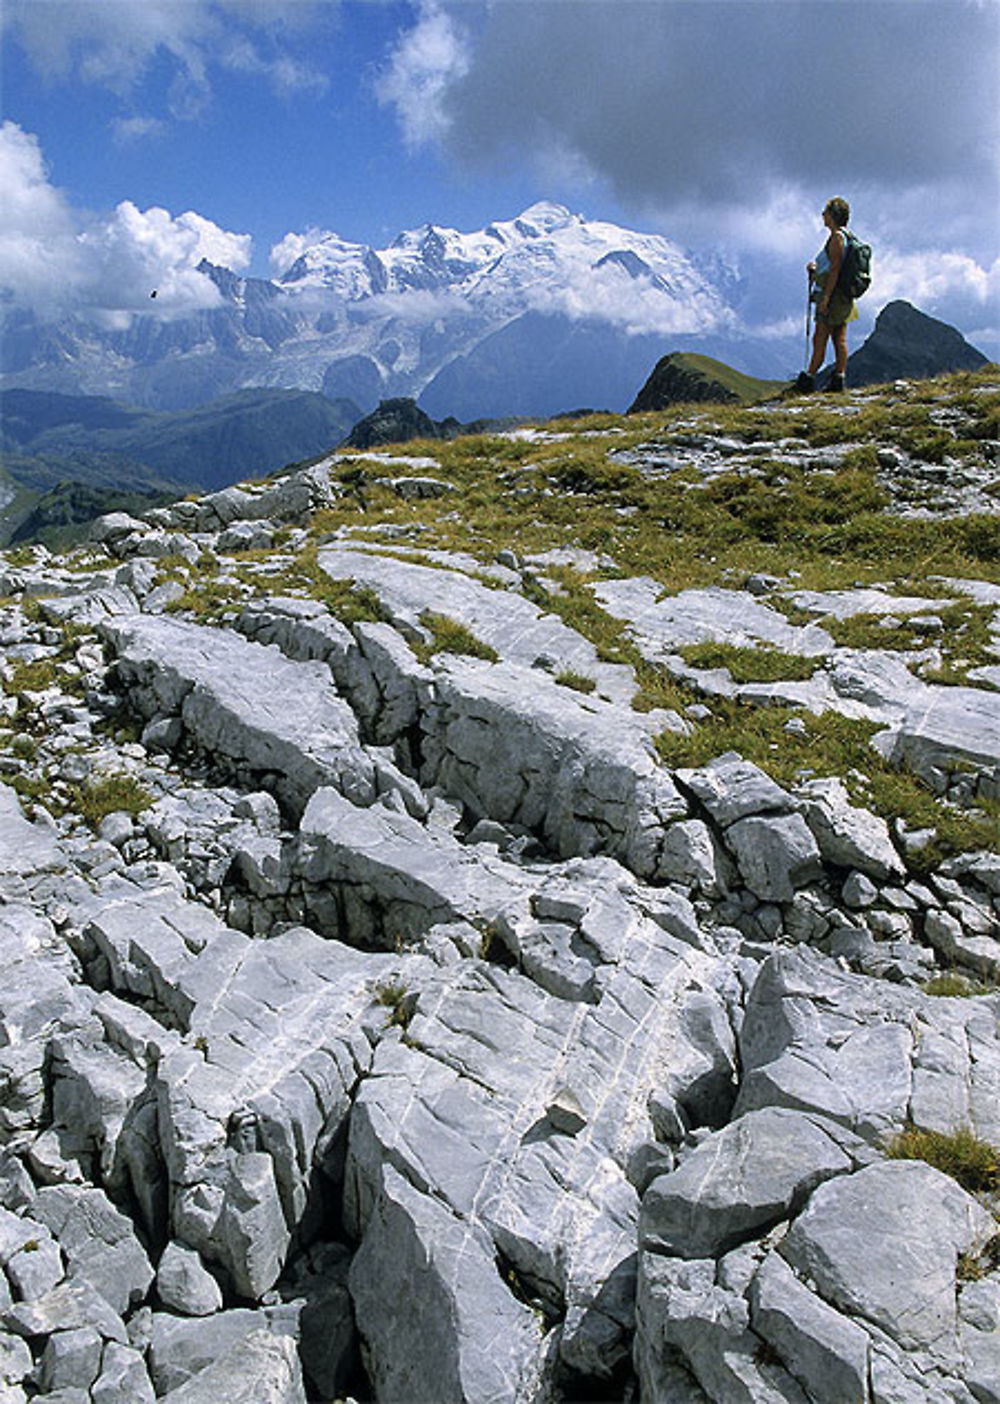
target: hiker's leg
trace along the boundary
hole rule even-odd
[[[808,373],[814,375],[823,365],[827,345],[830,333],[827,323],[817,318],[813,341],[812,357],[808,369]]]
[[[835,353],[835,371],[842,376],[846,371],[848,356],[847,331],[846,322],[831,329],[831,335],[834,343]]]

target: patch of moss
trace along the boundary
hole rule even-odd
[[[207,580],[203,582],[189,585],[182,596],[166,605],[166,611],[173,613],[191,613],[202,623],[218,622],[222,617],[245,597],[245,591],[237,584],[224,581]]]
[[[375,995],[377,1003],[388,1011],[388,1025],[405,1029],[409,1026],[415,1011],[415,1000],[410,997],[408,985],[400,981],[389,981],[376,986]]]
[[[581,693],[589,694],[595,691],[596,681],[591,677],[572,670],[568,669],[560,672],[555,676],[556,683]]]
[[[934,828],[938,838],[910,858],[913,869],[928,871],[950,854],[1000,847],[1000,806],[985,800],[969,813],[943,803],[910,771],[892,768],[869,743],[878,726],[829,712],[818,715],[784,706],[756,707],[727,699],[711,700],[712,718],[698,723],[687,737],[664,731],[655,740],[660,759],[672,770],[705,765],[726,751],[735,750],[759,766],[779,784],[791,788],[806,774],[845,777],[851,800],[888,820],[901,819],[909,829]],[[785,725],[795,716],[803,725],[790,733]]]
[[[933,672],[923,673],[925,680],[946,683],[966,683],[969,668],[996,663],[990,626],[995,612],[994,607],[962,601],[930,607],[927,612],[941,619],[941,629],[930,634],[905,618],[887,626],[885,615],[859,614],[843,619],[825,620],[824,626],[840,646],[858,649],[878,649],[918,651],[933,644],[942,651],[942,666]]]
[[[123,811],[135,816],[151,805],[154,797],[135,777],[125,773],[115,773],[86,780],[80,785],[72,787],[72,806],[95,831],[103,818],[114,812]]]
[[[57,663],[54,655],[31,661],[18,660],[13,665],[10,676],[4,683],[4,690],[14,696],[27,692],[42,692],[54,686],[58,679]]]
[[[331,613],[343,623],[348,625],[361,622],[377,622],[385,620],[386,613],[376,592],[369,587],[357,584],[354,580],[338,581],[325,577],[311,590],[311,597],[325,604]]]
[[[937,997],[974,997],[997,992],[996,988],[956,972],[950,972],[929,978],[922,987],[925,994]]]

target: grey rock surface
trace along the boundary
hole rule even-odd
[[[152,1384],[147,1373],[141,1352],[115,1342],[109,1342],[105,1346],[101,1362],[101,1372],[91,1388],[91,1404],[153,1404],[155,1397]]]
[[[16,792],[7,785],[0,782],[0,876],[31,874],[64,868],[67,863],[54,828],[40,821],[29,822],[25,817]]]
[[[494,649],[502,660],[531,668],[541,656],[552,660],[554,671],[572,670],[594,679],[599,691],[616,700],[628,702],[636,688],[628,668],[600,663],[595,646],[551,613],[546,613],[523,596],[509,591],[498,591],[460,571],[440,569],[359,550],[352,542],[320,551],[319,566],[335,580],[353,580],[375,591],[393,623],[405,630],[421,632],[421,616],[427,609],[461,623],[482,643]]]
[[[114,1207],[100,1189],[64,1185],[41,1189],[32,1203],[32,1217],[47,1226],[58,1242],[65,1257],[69,1279],[82,1278],[97,1290],[118,1314],[124,1316],[132,1305],[142,1301],[153,1279],[154,1271],[129,1219]]]
[[[286,1336],[275,1335],[267,1331],[254,1331],[249,1334],[229,1353],[216,1360],[190,1379],[160,1397],[172,1404],[218,1404],[221,1399],[230,1404],[307,1404],[295,1342]]]
[[[995,995],[980,999],[938,999],[839,970],[822,958],[801,948],[768,956],[751,990],[739,1038],[743,1077],[734,1113],[770,1105],[814,1111],[852,1129],[876,1144],[911,1120],[919,1127],[946,1132],[965,1125],[993,1144],[1000,1133],[995,1097],[1000,1068]]]
[[[608,852],[644,877],[656,875],[664,823],[687,816],[687,805],[656,760],[648,731],[613,705],[563,689],[543,675],[511,665],[493,666],[448,658],[436,678],[434,699],[423,720],[421,782],[445,788],[474,813],[537,831],[556,856]]]
[[[799,789],[798,797],[803,803],[803,815],[816,840],[824,860],[851,869],[881,882],[905,876],[905,866],[892,843],[888,826],[883,819],[850,803],[843,782],[837,779],[810,781]]]
[[[808,1288],[795,1276],[779,1252],[770,1252],[764,1260],[753,1281],[749,1295],[751,1328],[776,1350],[810,1398],[818,1404],[838,1404],[847,1399],[864,1399],[868,1391],[870,1341],[865,1331],[848,1315],[841,1313]]]
[[[818,1189],[780,1246],[781,1256],[802,1276],[814,1282],[820,1295],[843,1311],[885,1330],[903,1349],[947,1350],[957,1330],[956,1274],[958,1255],[982,1248],[995,1231],[994,1218],[948,1176],[917,1161],[892,1161],[867,1167],[854,1175],[832,1181]]]
[[[818,1184],[831,1177],[849,1173],[854,1165],[842,1131],[822,1119],[778,1108],[767,1108],[741,1116],[701,1143],[674,1171],[653,1181],[643,1199],[640,1229],[642,1246],[685,1258],[716,1258],[751,1237],[759,1237],[776,1223],[795,1214]]]
[[[532,1396],[539,1379],[541,1334],[536,1316],[507,1291],[495,1266],[495,1248],[484,1230],[467,1224],[429,1195],[420,1193],[388,1165],[350,1276],[351,1290],[369,1372],[378,1398],[392,1404],[431,1398],[513,1401]]]
[[[223,1299],[218,1284],[204,1266],[197,1252],[177,1242],[170,1242],[159,1259],[156,1275],[156,1286],[159,1299],[168,1310],[191,1316],[208,1316],[222,1309]]]
[[[820,851],[806,822],[799,813],[785,815],[751,816],[733,823],[726,832],[726,841],[735,858],[745,885],[753,895],[765,902],[790,902],[797,888],[806,885],[821,874]]]
[[[919,674],[954,655],[940,603],[864,589],[800,597],[814,623],[784,617],[795,581],[755,572],[743,588],[665,593],[656,581],[613,578],[614,559],[570,544],[550,552],[426,549],[410,512],[448,474],[382,454],[375,469],[408,520],[368,520],[319,540],[308,517],[343,491],[341,459],[101,527],[105,567],[36,550],[4,573],[0,625],[0,1220],[0,1395],[4,1403],[127,1404],[345,1399],[682,1404],[977,1404],[1000,1395],[1000,1295],[991,1204],[924,1164],[886,1159],[892,1136],[909,1126],[1000,1144],[1000,995],[968,980],[922,988],[929,975],[958,971],[992,983],[1000,970],[1000,860],[994,852],[935,852],[999,793],[993,704],[985,686],[942,687]],[[864,808],[865,774],[810,774],[812,718],[828,710],[878,726],[881,756],[909,761],[944,805],[950,824],[921,833]],[[785,785],[734,751],[673,773],[665,731],[690,737],[697,755],[726,706],[800,705],[779,736],[804,765]],[[750,684],[684,662],[677,650],[700,639],[787,650],[818,663],[807,681]],[[708,441],[692,429],[677,458],[711,477],[788,453],[804,472],[827,471],[848,449]],[[920,629],[919,649],[842,649],[822,621],[894,610]],[[571,627],[586,580],[646,662],[610,665]],[[270,555],[220,561],[220,625],[173,613],[212,556],[270,540]],[[432,651],[427,611],[450,617],[496,651],[497,662]],[[653,664],[689,688],[684,714],[629,706]],[[978,581],[946,584],[995,616],[1000,594]],[[677,470],[647,445],[628,454],[646,476]],[[87,823],[81,802],[111,780],[118,793]]]
[[[326,669],[317,664],[295,663],[227,632],[160,617],[138,616],[120,624],[106,626],[106,636],[117,657],[119,678],[143,716],[178,716],[194,742],[224,764],[253,775],[270,777],[281,800],[300,814],[311,793],[322,784],[333,784],[362,805],[375,798],[372,765],[359,746],[354,714],[336,693]]]

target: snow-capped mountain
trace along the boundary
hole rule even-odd
[[[731,282],[717,267],[700,264],[670,239],[588,219],[545,201],[516,217],[467,234],[433,225],[402,233],[382,250],[329,234],[316,238],[275,281],[247,278],[203,261],[198,270],[214,284],[217,306],[166,321],[156,308],[111,331],[83,319],[64,319],[58,327],[11,316],[4,341],[13,352],[3,370],[3,384],[86,393],[106,393],[152,407],[176,409],[247,385],[306,389],[354,399],[366,410],[388,395],[424,396],[432,413],[469,419],[489,414],[543,414],[586,403],[622,409],[662,353],[685,346],[717,353],[735,330]]]
[[[400,234],[387,249],[378,250],[328,235],[306,250],[280,278],[280,285],[294,293],[322,289],[348,301],[393,294],[452,291],[477,308],[493,307],[505,315],[575,304],[584,315],[588,296],[612,290],[624,280],[654,295],[657,305],[646,314],[674,330],[673,323],[692,322],[683,330],[704,330],[724,323],[728,312],[723,298],[678,246],[662,236],[636,233],[606,222],[589,221],[558,204],[540,202],[513,220],[493,223],[470,234],[432,225]],[[628,318],[628,306],[621,306],[622,319]],[[594,311],[612,321],[606,309]]]

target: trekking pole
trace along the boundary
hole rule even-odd
[[[813,274],[807,270],[807,298],[805,322],[805,351],[804,368],[808,368],[810,360],[810,330],[811,308],[811,295],[813,280]]]

